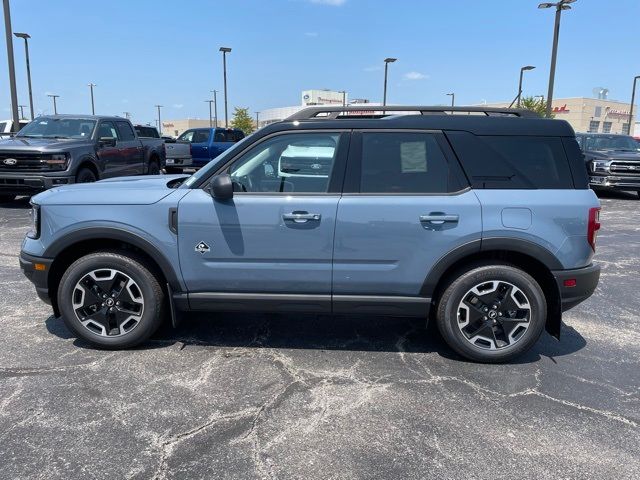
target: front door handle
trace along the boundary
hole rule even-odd
[[[283,214],[282,217],[284,221],[292,221],[296,223],[305,223],[311,221],[321,221],[321,214],[311,213],[301,211],[301,212],[295,211],[291,213]]]
[[[421,223],[429,223],[437,225],[445,224],[443,223],[448,222],[457,223],[459,220],[459,216],[455,214],[431,213],[427,215],[422,215],[419,217]]]

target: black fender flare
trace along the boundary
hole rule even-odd
[[[89,154],[85,154],[80,157],[77,161],[74,170],[74,175],[76,175],[81,167],[81,165],[89,163],[93,166],[96,171],[98,175],[98,180],[105,169],[101,167],[97,158]]]

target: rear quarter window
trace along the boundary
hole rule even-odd
[[[561,137],[533,136],[477,136],[467,132],[447,132],[448,137],[473,187],[487,189],[574,189],[573,177]]]

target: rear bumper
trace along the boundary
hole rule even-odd
[[[27,278],[34,284],[37,293],[40,299],[49,304],[51,304],[51,300],[49,296],[48,277],[53,261],[53,259],[41,257],[37,257],[21,252],[19,260],[21,269]],[[40,265],[44,265],[44,269],[36,269],[36,264]]]
[[[600,273],[600,266],[593,264],[586,267],[577,269],[554,271],[552,273],[557,283],[560,294],[562,307],[562,311],[566,311],[576,306],[591,296],[594,292],[598,284]],[[574,286],[566,286],[574,284]]]
[[[0,194],[33,195],[42,191],[58,186],[70,184],[75,182],[75,177],[67,175],[55,176],[32,174],[25,172],[19,175],[2,173],[0,171]]]
[[[165,162],[165,166],[170,167],[190,167],[194,164],[192,158],[175,158],[167,157],[166,161]]]
[[[590,175],[590,185],[595,188],[607,188],[625,190],[636,190],[640,191],[640,176],[624,176],[611,174],[611,175],[602,176]]]

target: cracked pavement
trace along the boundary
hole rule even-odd
[[[83,479],[262,478],[266,479],[327,478],[554,478],[640,479],[640,357],[638,313],[640,309],[640,202],[625,194],[604,196],[597,259],[604,268],[596,295],[566,314],[560,343],[545,333],[531,352],[511,365],[480,365],[463,361],[446,347],[432,327],[424,329],[421,319],[279,315],[200,314],[188,316],[176,331],[164,327],[150,342],[137,349],[114,352],[97,350],[76,339],[39,299],[17,265],[20,243],[28,225],[28,204],[23,200],[0,206],[0,318],[3,334],[0,352],[0,478]]]

